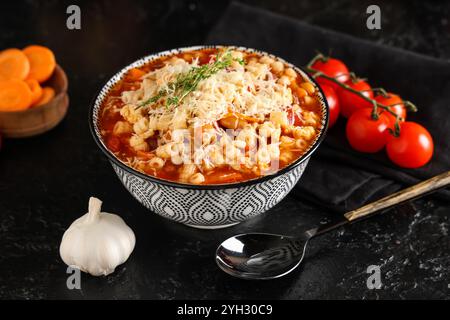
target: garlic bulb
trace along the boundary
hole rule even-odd
[[[95,276],[107,275],[113,272],[117,266],[125,262],[133,250],[135,245],[135,236],[133,232],[118,215],[102,212],[100,212],[102,202],[98,198],[91,197],[89,201],[89,212],[76,220],[71,225],[66,231],[63,236],[60,247],[60,255],[63,261],[68,265],[77,267],[81,270]]]

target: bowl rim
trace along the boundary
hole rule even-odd
[[[241,46],[225,45],[197,45],[195,46],[181,47],[150,54],[142,57],[128,64],[112,75],[104,85],[98,90],[89,107],[89,114],[88,118],[90,131],[93,138],[97,145],[112,163],[129,173],[137,176],[142,179],[167,186],[184,189],[212,190],[238,188],[258,184],[275,178],[292,170],[309,159],[321,143],[325,137],[329,126],[329,106],[322,90],[313,77],[308,74],[302,67],[299,67],[277,56],[261,50]],[[295,70],[314,85],[318,91],[320,100],[324,115],[322,121],[323,127],[319,135],[306,153],[287,166],[279,170],[272,174],[266,175],[260,177],[239,182],[220,184],[198,185],[184,183],[161,179],[150,175],[145,174],[125,164],[112,153],[104,144],[101,138],[96,132],[94,122],[94,110],[97,105],[100,106],[104,99],[100,97],[102,91],[110,91],[113,85],[120,81],[128,70],[139,65],[145,60],[144,64],[166,55],[171,55],[183,52],[205,49],[215,49],[217,48],[227,48],[261,54],[274,58],[284,63]]]

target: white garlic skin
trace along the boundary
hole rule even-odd
[[[95,276],[107,275],[113,272],[117,266],[123,263],[127,260],[134,248],[135,244],[135,236],[133,232],[126,224],[120,216],[104,212],[100,212],[101,201],[95,198],[91,197],[89,204],[89,212],[76,220],[71,225],[64,233],[60,247],[60,255],[63,261],[68,265],[77,267],[81,270]]]

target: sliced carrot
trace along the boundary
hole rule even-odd
[[[134,80],[138,80],[147,73],[137,68],[133,68],[129,70],[128,75],[130,79]]]
[[[22,50],[28,59],[30,63],[30,70],[28,78],[36,79],[40,83],[41,83],[49,79],[53,72],[55,68],[56,64],[55,56],[51,50],[45,47],[36,45],[31,45]]]
[[[27,109],[31,104],[32,98],[32,94],[30,89],[27,84],[23,81],[19,80],[8,80],[4,81],[0,81],[0,111],[18,111]]]
[[[33,79],[28,79],[24,82],[26,82],[30,89],[32,93],[32,103],[30,104],[34,105],[35,104],[41,99],[43,91],[41,86],[40,85],[37,80]]]
[[[14,79],[19,80],[24,80],[28,76],[30,69],[30,64],[25,54],[21,50],[12,48],[14,49],[8,49],[0,52],[0,81],[10,80]]]
[[[55,95],[55,92],[53,88],[49,87],[43,87],[42,89],[42,93],[41,97],[36,104],[32,105],[32,108],[44,105],[51,101]]]

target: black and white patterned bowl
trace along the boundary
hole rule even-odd
[[[228,47],[230,48],[250,52],[265,54],[282,61],[293,68],[312,83],[317,89],[322,108],[322,129],[308,151],[300,158],[288,166],[271,175],[238,183],[215,185],[192,185],[163,180],[142,173],[126,165],[111,152],[107,148],[102,140],[98,124],[98,113],[103,101],[112,87],[119,81],[129,69],[141,66],[157,58],[182,52],[206,48],[215,48],[224,46],[196,46],[192,47],[180,48],[149,55],[138,60],[127,66],[114,75],[102,88],[91,107],[89,121],[91,132],[97,144],[109,159],[115,172],[125,187],[139,202],[152,211],[164,217],[193,227],[209,229],[221,228],[233,225],[265,212],[277,204],[288,194],[298,181],[304,171],[310,157],[324,138],[328,125],[329,112],[327,103],[320,88],[308,74],[299,68],[279,58],[262,51],[241,47]]]

